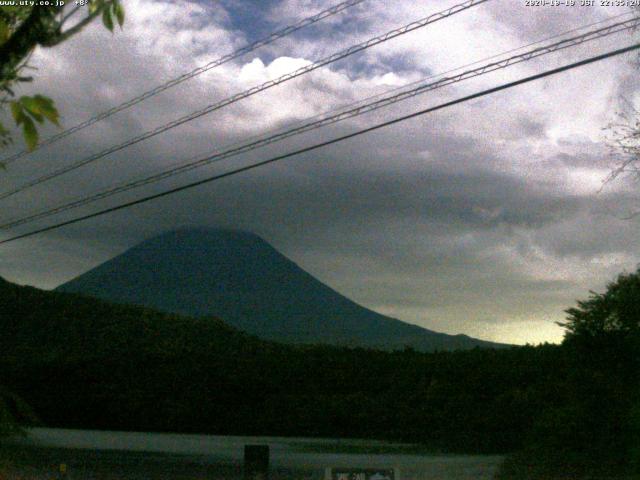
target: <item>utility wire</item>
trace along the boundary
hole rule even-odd
[[[300,126],[312,120],[324,118],[330,114],[344,111],[350,108],[370,102],[389,94],[408,89],[410,87],[419,85],[433,79],[442,77],[449,74],[460,71],[478,64],[504,56],[552,40],[605,23],[609,23],[622,17],[637,15],[635,12],[626,12],[621,14],[616,15],[547,37],[528,44],[482,58],[474,61],[448,70],[443,72],[436,73],[412,82],[394,87],[373,95],[359,99],[344,105],[329,109],[296,122],[282,126],[270,129],[265,132],[257,133],[243,139],[225,144],[222,148],[228,149],[246,144],[247,142],[265,138],[266,136],[287,131],[295,125]],[[200,158],[199,154],[186,161],[188,163]],[[216,153],[222,149],[216,149]]]
[[[70,135],[135,105],[183,82],[262,47],[270,44],[295,32],[359,4],[366,0],[349,0],[335,5],[312,16],[304,19],[294,24],[285,27],[261,39],[242,47],[235,51],[210,62],[178,77],[170,80],[129,100],[96,115],[80,123],[42,141],[32,151],[24,150],[0,160],[0,164],[8,165],[40,148],[54,143]]]
[[[543,78],[640,49],[640,42],[633,45],[592,57],[510,82],[425,109],[406,115],[326,141],[319,143],[246,166],[237,168],[221,174],[217,174],[188,184],[161,192],[82,216],[41,228],[0,241],[0,244],[4,244],[63,227],[130,207],[209,183],[308,152],[399,123],[414,118],[472,100],[505,90]]]
[[[74,201],[27,216],[0,224],[0,229],[9,229],[89,204],[116,194],[144,186],[219,161],[251,151],[287,138],[368,113],[410,98],[465,80],[493,72],[552,53],[640,26],[640,18],[634,18],[608,26],[525,52],[473,69],[401,92],[394,95],[389,95],[378,100],[328,116],[270,136],[189,162],[153,175],[104,190],[88,197],[84,197]]]
[[[221,148],[229,149],[237,146],[246,144],[246,142],[261,139],[270,134],[274,134],[286,131],[296,125],[302,125],[306,122],[325,117],[333,113],[340,112],[355,106],[364,104],[373,100],[410,87],[422,84],[430,80],[444,76],[473,66],[491,60],[552,40],[605,23],[609,23],[622,17],[627,17],[637,14],[633,12],[626,12],[621,14],[616,15],[547,37],[528,44],[482,58],[474,61],[448,70],[443,72],[435,73],[414,81],[387,89],[385,91],[366,97],[362,98],[340,106],[325,110],[319,113],[298,121],[251,135],[241,140],[237,140],[226,144]],[[195,156],[186,162],[191,162],[201,156]],[[220,148],[214,151],[220,151]]]
[[[120,144],[106,149],[98,153],[39,177],[9,191],[0,194],[1,200],[89,164],[109,155],[186,123],[241,100],[332,63],[369,48],[451,16],[490,0],[468,0],[464,2],[416,21],[333,54],[318,61],[240,93],[234,95],[216,103],[177,119],[171,122],[132,138]]]

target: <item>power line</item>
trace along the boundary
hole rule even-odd
[[[285,27],[261,39],[249,44],[180,76],[170,80],[129,100],[124,102],[40,142],[33,151],[24,150],[4,159],[0,160],[0,164],[8,165],[40,148],[54,143],[70,135],[135,105],[183,82],[253,51],[259,48],[270,44],[295,32],[364,2],[366,0],[349,0],[335,5],[312,16],[304,19],[294,24]]]
[[[52,179],[89,164],[109,155],[174,128],[268,89],[369,48],[451,16],[490,0],[468,0],[464,2],[416,21],[333,54],[323,59],[250,89],[232,96],[194,112],[140,135],[69,165],[39,177],[9,191],[0,194],[0,200],[4,199]]]
[[[0,245],[59,228],[144,203],[182,191],[261,167],[278,161],[305,153],[383,128],[417,117],[485,96],[520,85],[619,55],[640,49],[640,43],[596,56],[514,81],[510,82],[425,109],[406,115],[348,134],[249,165],[193,182],[161,192],[69,220],[35,230],[0,241]]]
[[[365,114],[410,98],[465,80],[493,72],[555,52],[640,26],[640,18],[635,18],[591,31],[497,61],[430,83],[386,97],[318,120],[306,123],[294,128],[233,148],[198,159],[147,177],[104,190],[88,197],[84,197],[74,201],[27,216],[0,224],[0,229],[9,229],[95,202],[123,192],[144,186],[219,161],[242,154],[285,139],[351,118]]]
[[[324,117],[332,113],[341,112],[358,105],[361,105],[373,100],[410,87],[422,84],[427,81],[447,75],[481,63],[513,53],[552,40],[605,23],[609,23],[622,17],[637,15],[633,12],[626,12],[621,14],[616,15],[569,30],[529,43],[525,45],[485,57],[474,61],[448,70],[443,72],[436,73],[415,81],[388,89],[382,92],[333,108],[324,111],[306,118],[307,119],[293,123],[299,125],[304,125],[305,122]],[[293,124],[283,127],[274,128],[261,133],[251,135],[242,140],[228,143],[223,148],[230,148],[245,144],[246,142],[264,138],[268,134],[273,134],[287,131]],[[194,156],[189,162],[199,158],[199,156]]]

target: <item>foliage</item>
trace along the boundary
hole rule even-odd
[[[0,386],[0,478],[9,478],[9,475],[3,470],[12,464],[11,460],[15,459],[15,453],[9,453],[10,446],[6,442],[7,439],[26,434],[20,424],[29,423],[38,423],[34,413],[19,397]]]
[[[565,340],[562,347],[566,354],[564,367],[566,376],[556,395],[561,391],[564,398],[561,404],[543,409],[528,434],[523,449],[506,462],[500,474],[499,479],[582,478],[626,478],[640,473],[640,268],[637,272],[621,274],[602,294],[591,292],[589,299],[577,302],[577,307],[568,309],[567,321],[561,324],[566,328]]]
[[[20,435],[24,432],[20,426],[21,423],[37,423],[37,417],[30,407],[15,394],[0,386],[0,439],[4,437],[15,435]]]
[[[34,68],[29,65],[29,58],[37,46],[49,48],[60,44],[77,34],[97,17],[101,15],[104,26],[113,32],[115,21],[122,27],[124,20],[124,8],[119,0],[91,0],[80,4],[69,11],[70,7],[37,5],[3,6],[0,10],[0,108],[10,106],[15,124],[21,128],[28,148],[32,150],[37,145],[39,136],[37,125],[47,121],[59,126],[59,116],[53,100],[41,95],[25,96],[16,99],[15,88],[21,84],[32,81],[33,77],[23,73]],[[12,141],[11,132],[0,122],[0,146],[8,146]],[[76,14],[86,9],[86,15],[69,28],[67,24]]]
[[[0,399],[0,438],[12,435],[20,432],[20,428],[16,420],[11,412],[8,404],[5,399]]]
[[[640,436],[640,352],[635,334],[640,296],[637,273],[620,275],[602,295],[595,294],[568,311],[567,336],[563,344],[431,353],[421,353],[410,349],[388,352],[356,348],[278,345],[246,335],[213,318],[194,319],[161,313],[146,308],[112,304],[74,294],[48,292],[0,281],[0,362],[1,382],[31,405],[44,424],[55,427],[232,434],[375,438],[416,442],[436,451],[492,453],[512,452],[499,474],[499,479],[626,478],[638,473]]]
[[[34,97],[24,96],[10,103],[13,117],[17,126],[22,126],[24,138],[29,149],[32,150],[38,144],[38,132],[34,122],[42,124],[46,118],[52,123],[59,126],[59,116],[52,99],[39,95],[32,96]]]
[[[621,176],[628,176],[640,178],[640,111],[627,101],[627,111],[618,113],[617,120],[606,127],[609,133],[608,144],[613,153],[618,159],[618,161],[604,182],[610,182]]]
[[[592,338],[615,334],[634,336],[640,335],[640,267],[635,273],[619,275],[616,281],[609,284],[605,293],[600,294],[593,292],[588,300],[578,301],[578,307],[567,309],[568,318],[566,322],[559,324],[566,328],[567,340],[574,337],[585,338]]]

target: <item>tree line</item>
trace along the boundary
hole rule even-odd
[[[640,271],[620,276],[603,294],[595,294],[568,310],[564,344],[428,353],[408,349],[392,352],[324,346],[289,346],[262,341],[236,330],[215,319],[193,319],[160,313],[146,308],[115,305],[77,295],[41,291],[4,282],[0,286],[0,329],[0,384],[30,409],[19,407],[15,400],[5,403],[5,411],[27,420],[24,411],[32,411],[41,424],[54,427],[224,434],[376,438],[420,443],[435,451],[475,453],[512,453],[502,469],[501,478],[561,478],[637,470],[640,465],[640,397],[639,380]]]

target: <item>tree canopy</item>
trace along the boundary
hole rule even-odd
[[[610,283],[604,293],[592,292],[588,300],[578,301],[578,306],[567,310],[567,321],[559,324],[567,329],[566,334],[568,338],[575,337],[595,337],[610,334],[617,334],[638,336],[640,329],[640,268],[634,272],[620,274],[615,281]]]

